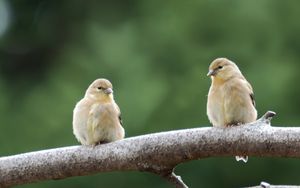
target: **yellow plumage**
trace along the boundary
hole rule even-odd
[[[81,144],[86,145],[94,145],[105,142],[110,142],[118,140],[123,139],[125,134],[120,117],[120,110],[117,104],[115,103],[112,92],[112,84],[108,80],[104,79],[97,79],[89,86],[83,99],[80,100],[76,105],[73,112],[73,132],[75,136]]]
[[[255,106],[253,91],[251,86],[242,74],[236,64],[229,60],[225,58],[218,58],[212,62],[209,68],[208,76],[211,76],[212,81],[210,89],[209,89],[207,105],[207,114],[210,121],[215,127],[225,127],[234,125],[238,125],[255,121],[257,117],[257,112]],[[237,160],[242,160],[246,162],[247,158],[246,156],[242,157],[237,156]]]

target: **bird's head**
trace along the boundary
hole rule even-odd
[[[225,80],[223,81],[230,79],[231,77],[238,76],[242,76],[242,75],[239,69],[235,63],[226,58],[217,58],[211,63],[209,67],[209,71],[207,75],[212,77],[212,79]]]
[[[101,78],[102,79],[96,79],[88,88],[86,92],[86,96],[94,98],[100,100],[104,100],[102,101],[108,100],[113,98],[113,88],[111,83],[109,80]]]

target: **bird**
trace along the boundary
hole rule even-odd
[[[257,119],[257,111],[255,107],[255,102],[253,90],[250,84],[243,75],[237,65],[232,61],[226,58],[218,58],[211,62],[209,67],[209,71],[207,75],[211,77],[211,85],[208,93],[207,104],[207,115],[209,120],[214,127],[226,127],[242,125],[243,124],[253,122]],[[242,161],[246,163],[248,160],[248,156],[236,156],[236,161]]]
[[[73,133],[79,142],[83,145],[88,145],[95,146],[99,144],[111,142],[123,139],[125,135],[125,132],[122,126],[121,114],[120,109],[116,103],[113,96],[113,87],[110,81],[103,78],[99,78],[92,82],[87,89],[84,96],[76,105],[73,111]]]

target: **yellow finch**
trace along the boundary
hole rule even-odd
[[[211,81],[212,80],[208,95],[207,108],[207,114],[209,119],[213,126],[218,127],[225,127],[243,124],[255,121],[257,117],[257,112],[255,108],[255,104],[253,91],[251,86],[245,78],[235,63],[225,58],[218,58],[213,61],[209,67],[209,71],[207,75],[211,77]],[[235,156],[237,161],[243,160],[241,161],[247,162],[249,156]]]
[[[120,110],[118,106],[115,102],[113,96],[112,84],[106,79],[97,79],[89,86],[85,94],[84,98],[79,101],[76,105],[73,112],[73,132],[75,136],[81,144],[86,145],[96,145],[101,143],[105,143],[123,139],[125,133],[122,124],[120,116]]]

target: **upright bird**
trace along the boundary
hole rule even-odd
[[[217,58],[211,63],[209,67],[209,71],[207,75],[211,77],[212,82],[209,90],[207,104],[207,114],[209,119],[213,126],[218,127],[225,127],[243,124],[255,121],[257,117],[257,112],[255,106],[254,96],[252,87],[242,74],[236,64],[228,59],[224,58]],[[247,162],[249,156],[235,156],[237,161],[243,160],[241,161]]]
[[[97,144],[110,142],[122,139],[124,138],[125,132],[123,128],[120,114],[120,110],[118,106],[114,100],[113,94],[112,85],[110,81],[106,79],[97,79],[87,88],[84,98],[79,101],[76,105],[73,112],[73,132],[78,141],[83,145],[97,145]]]

